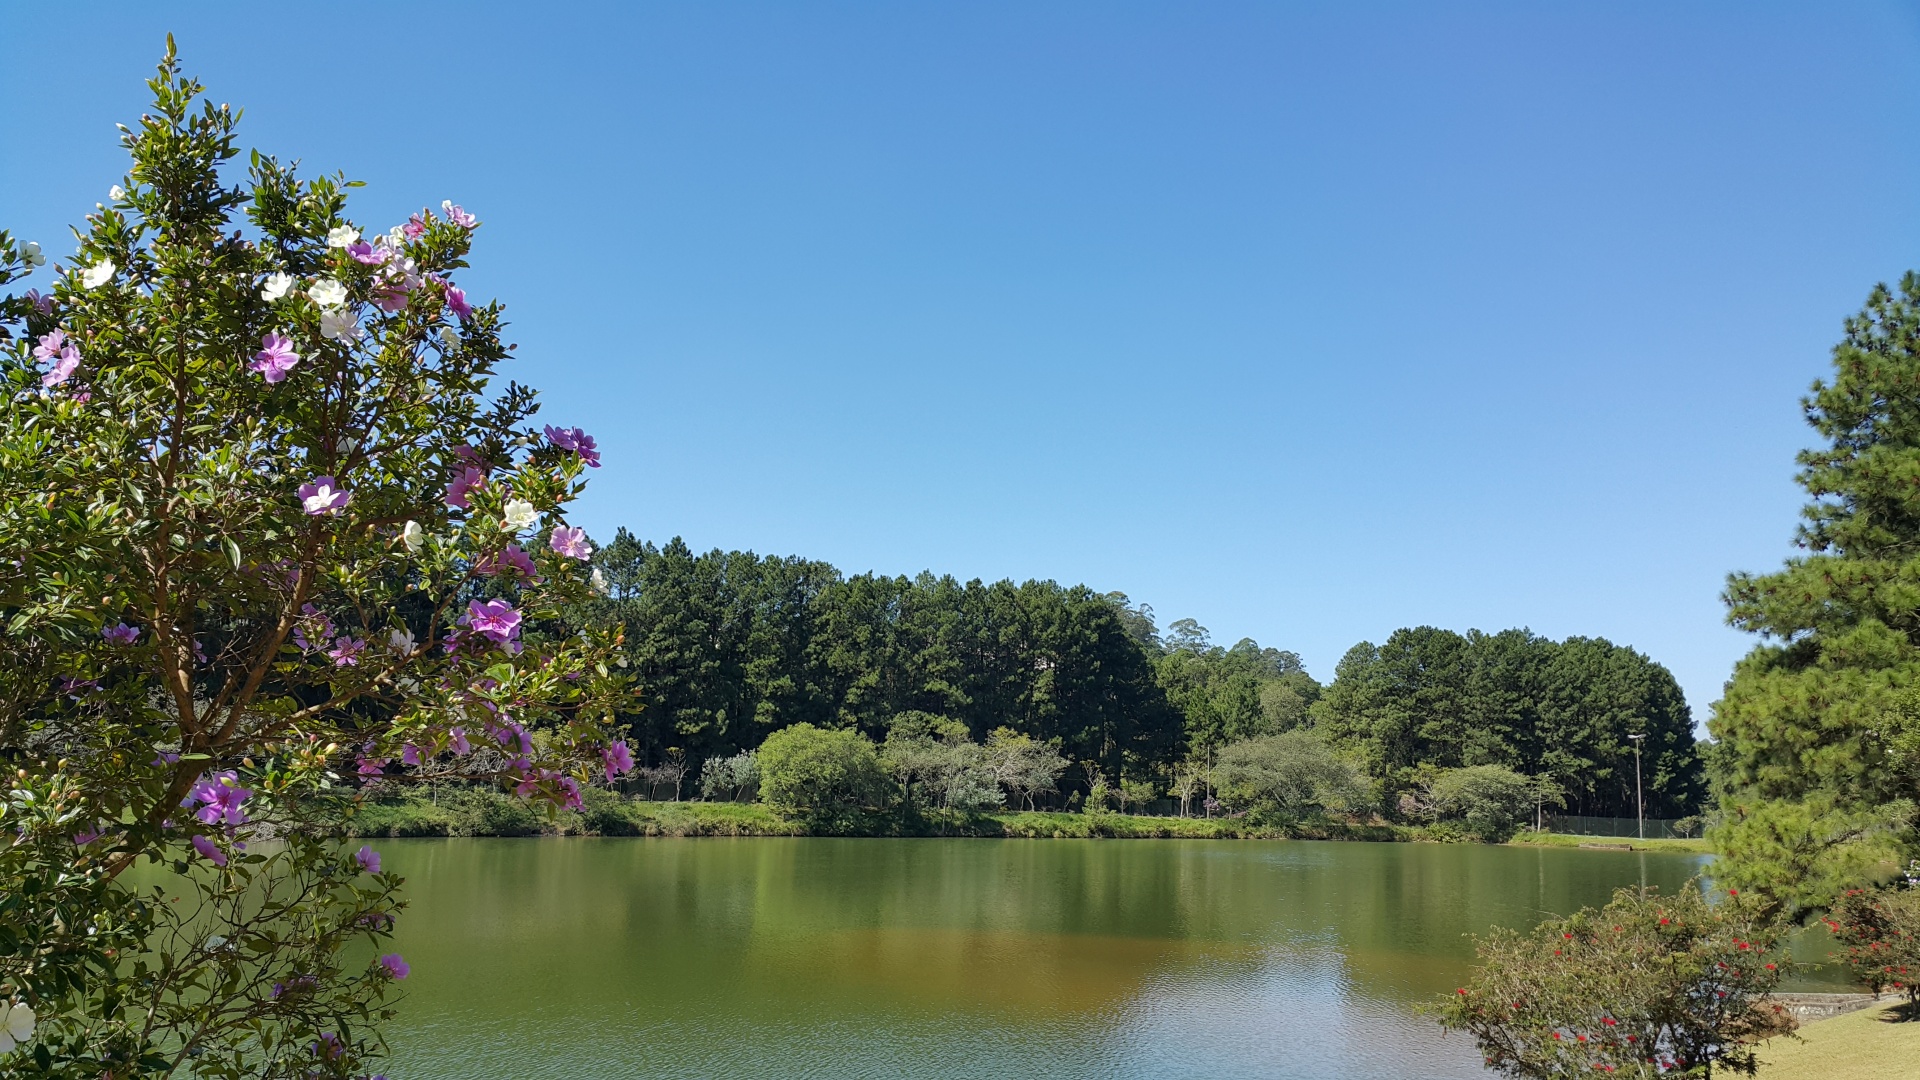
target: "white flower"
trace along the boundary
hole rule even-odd
[[[424,530],[417,521],[409,520],[403,527],[400,533],[400,540],[405,549],[410,553],[416,553],[424,546],[425,536]]]
[[[507,502],[504,508],[503,526],[511,531],[518,532],[537,524],[539,515],[534,506],[528,501],[515,499]]]
[[[346,287],[339,280],[328,278],[316,282],[308,288],[308,295],[319,305],[324,308],[341,306],[345,303],[347,295]]]
[[[329,308],[321,311],[320,328],[322,336],[331,340],[342,341],[359,340],[363,335],[363,331],[352,313],[340,308]]]
[[[110,187],[109,193],[109,197],[116,201],[124,199],[126,195],[125,190],[117,184]]]
[[[23,255],[28,265],[37,267],[45,264],[46,259],[39,244],[35,242],[27,242],[23,249]]]
[[[314,493],[303,498],[303,510],[310,515],[317,515],[325,513],[336,513],[340,509],[333,504],[340,491],[329,484],[319,484],[314,487]]]
[[[32,1039],[37,1019],[34,1010],[24,1002],[9,1002],[0,999],[0,1054],[9,1053],[19,1045]]]
[[[268,301],[278,300],[287,293],[293,282],[293,278],[285,272],[276,272],[268,277],[264,283],[261,292],[261,299]]]
[[[99,287],[111,279],[115,271],[115,265],[110,259],[104,259],[83,271],[82,278],[84,286],[90,289]]]
[[[227,939],[223,936],[215,934],[209,937],[205,944],[206,951],[217,951],[227,944]]]
[[[460,344],[459,335],[450,327],[442,327],[439,335],[443,348],[450,351],[458,348]]]
[[[403,225],[395,225],[386,233],[387,246],[397,251],[403,249],[407,241]]]
[[[344,248],[358,241],[360,237],[359,231],[354,227],[343,225],[331,228],[327,235],[327,246],[333,248]]]
[[[388,644],[391,651],[397,655],[404,655],[412,652],[416,646],[416,638],[409,630],[402,628],[391,632]]]
[[[596,567],[591,572],[589,582],[593,590],[601,595],[608,595],[610,590],[608,581],[600,568]]]

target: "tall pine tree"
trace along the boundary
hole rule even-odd
[[[1901,691],[1920,684],[1920,276],[1909,273],[1896,293],[1878,285],[1834,352],[1832,382],[1816,381],[1802,404],[1807,420],[1829,445],[1800,453],[1798,481],[1811,496],[1795,541],[1804,550],[1775,574],[1732,574],[1725,594],[1731,624],[1762,636],[1761,643],[1738,665],[1709,726],[1720,743],[1714,757],[1725,819],[1716,834],[1729,880],[1763,890],[1800,913],[1819,907],[1839,889],[1872,877],[1914,842],[1914,787],[1890,761],[1887,738]]]

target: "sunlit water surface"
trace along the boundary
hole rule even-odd
[[[1621,884],[1680,887],[1703,863],[1695,856],[1447,845],[1294,842],[713,838],[705,839],[388,840],[377,844],[413,899],[397,938],[414,971],[392,1035],[394,1080],[496,1078],[982,1078],[1389,1080],[1486,1076],[1468,1039],[1445,1036],[1413,1007],[1458,985],[1472,956],[1468,934],[1603,902]]]

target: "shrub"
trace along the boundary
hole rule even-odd
[[[1460,821],[1467,835],[1483,842],[1497,843],[1506,841],[1532,816],[1536,794],[1534,784],[1529,778],[1503,766],[1481,765],[1447,770],[1437,776],[1429,789],[1429,800],[1439,819]]]
[[[1312,810],[1352,811],[1364,808],[1368,794],[1367,780],[1356,765],[1338,756],[1327,742],[1309,730],[1299,729],[1229,744],[1220,750],[1216,772],[1216,784],[1231,804],[1295,815]]]
[[[1713,904],[1692,884],[1670,898],[1650,890],[1620,889],[1606,907],[1544,922],[1527,935],[1499,928],[1477,942],[1477,963],[1469,982],[1435,1008],[1445,1028],[1472,1033],[1489,1066],[1506,1075],[1544,1080],[1602,1075],[1709,1076],[1715,1066],[1751,1075],[1756,1067],[1755,1042],[1792,1031],[1792,1017],[1769,996],[1790,967],[1782,929],[1759,899],[1730,894]]]
[[[755,751],[747,750],[728,758],[710,758],[702,766],[699,783],[702,797],[708,799],[724,798],[734,800],[751,800],[757,793],[760,781],[758,758]]]
[[[815,822],[833,822],[885,806],[890,784],[873,743],[857,731],[822,729],[804,721],[771,733],[757,752],[761,775],[760,795],[763,801],[776,810]]]
[[[1833,957],[1849,967],[1855,979],[1877,995],[1888,988],[1905,994],[1911,1006],[1920,1001],[1920,917],[1920,887],[1897,887],[1877,890],[1852,889],[1844,893],[1824,921],[1844,950]]]

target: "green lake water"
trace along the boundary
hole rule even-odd
[[[1468,1039],[1444,1036],[1412,1006],[1457,985],[1472,955],[1467,935],[1495,923],[1518,927],[1606,899],[1615,886],[1643,882],[1674,890],[1700,869],[1702,856],[1447,845],[1288,842],[873,839],[587,839],[381,840],[387,867],[407,876],[412,905],[401,920],[397,945],[414,967],[392,1036],[394,1079],[610,1078],[1267,1078],[1341,1080],[1486,1076]]]

